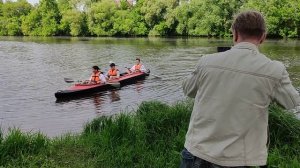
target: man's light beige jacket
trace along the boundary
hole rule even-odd
[[[184,94],[195,99],[194,107],[191,117],[188,131],[186,137],[185,148],[194,155],[198,157],[213,163],[224,166],[248,166],[265,165],[267,158],[268,118],[268,107],[272,99],[276,101],[287,109],[292,109],[300,105],[300,98],[297,92],[292,85],[287,72],[283,64],[279,62],[271,60],[259,52],[256,46],[250,43],[243,42],[234,46],[232,49],[225,52],[212,54],[204,56],[200,59],[195,71],[184,81],[183,86]]]

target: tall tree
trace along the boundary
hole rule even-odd
[[[113,35],[112,28],[113,30],[113,17],[117,9],[116,3],[114,1],[106,0],[102,0],[104,1],[94,3],[88,12],[88,26],[89,30],[92,35],[101,36],[109,36]]]
[[[65,34],[73,36],[87,35],[88,34],[87,29],[86,17],[85,13],[81,12],[77,10],[73,9],[74,10],[68,10],[64,12],[62,17],[61,24],[61,30],[64,30]]]
[[[187,3],[181,3],[181,5],[174,10],[176,11],[174,11],[176,16],[175,16],[178,23],[176,27],[176,33],[180,35],[189,35],[189,29],[188,25],[189,19],[190,19],[192,15],[191,6]]]
[[[113,17],[113,29],[112,31],[113,35],[118,36],[128,36],[126,35],[133,36],[144,36],[148,34],[149,32],[142,13],[141,12],[141,3],[139,3],[135,6],[134,7],[130,5],[127,1],[128,0],[122,0],[119,5]]]
[[[22,18],[26,16],[31,11],[32,7],[26,0],[19,0],[17,1],[7,1],[3,4],[1,4],[1,7],[2,15],[0,18],[1,25],[0,28],[0,34],[3,35],[9,35],[13,36],[14,35],[22,35],[21,26]]]
[[[69,35],[73,36],[86,35],[88,34],[86,19],[86,15],[82,8],[81,7],[82,2],[78,0],[58,0],[58,6],[62,16],[59,29],[60,29],[60,33],[64,35]]]
[[[146,26],[142,19],[142,16],[137,13],[137,11],[131,10],[119,10],[114,14],[113,21],[113,35],[120,35],[124,36],[128,35],[132,36],[136,35],[137,36],[142,36],[147,35],[148,31]]]
[[[168,35],[173,34],[174,30],[175,30],[176,24],[173,11],[178,5],[178,1],[176,0],[146,0],[142,1],[141,13],[144,14],[145,20],[149,28],[151,29],[149,33],[151,35]]]
[[[59,31],[59,24],[61,16],[56,2],[55,0],[41,0],[39,4],[36,9],[32,10],[30,14],[23,19],[22,28],[22,30],[25,35],[42,36],[50,36],[57,35]]]
[[[229,36],[231,33],[230,28],[232,21],[232,17],[239,9],[243,4],[244,0],[237,1],[231,0],[224,1],[214,0],[203,0],[199,1],[197,0],[192,0],[190,4],[191,5],[192,15],[188,22],[189,31],[189,35],[204,36]]]
[[[242,8],[241,10],[255,9],[261,12],[265,15],[267,23],[268,30],[268,34],[271,36],[294,37],[300,37],[300,1],[298,0],[270,0],[266,1],[254,0],[248,0]]]

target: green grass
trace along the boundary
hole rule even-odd
[[[95,119],[86,125],[83,132],[77,135],[65,135],[61,137],[50,139],[39,133],[33,134],[23,133],[16,129],[11,130],[5,138],[0,131],[0,167],[101,167],[105,168],[116,167],[178,167],[180,162],[180,151],[182,150],[192,108],[192,103],[188,102],[181,102],[171,106],[158,102],[146,102],[141,104],[136,112],[110,117],[100,117]],[[284,112],[279,106],[272,105],[270,109],[270,143],[269,167],[292,168],[300,168],[300,121],[294,118],[294,116]]]

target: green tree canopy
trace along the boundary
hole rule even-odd
[[[231,36],[231,32],[230,28],[233,20],[233,16],[240,11],[249,10],[257,10],[264,14],[266,19],[269,37],[290,37],[295,38],[300,37],[300,0],[294,0],[221,0],[138,0],[136,5],[132,5],[126,0],[120,0],[118,4],[115,0],[42,0],[35,6],[30,5],[26,0],[8,0],[4,2],[0,0],[0,35],[20,35],[43,36],[65,35],[70,36],[170,36],[209,36],[222,37]]]
[[[291,37],[299,37],[300,35],[300,1],[298,0],[270,0],[266,1],[254,0],[249,0],[242,6],[241,10],[247,10],[254,9],[264,14],[266,18],[268,33],[271,36]]]
[[[109,36],[113,35],[113,30],[112,32],[113,26],[113,17],[117,9],[117,7],[114,1],[106,0],[102,0],[104,1],[97,2],[92,5],[88,12],[88,26],[89,30],[92,35],[101,36]]]
[[[41,0],[38,6],[33,10],[32,10],[30,14],[23,19],[22,28],[22,30],[25,35],[42,36],[50,36],[57,35],[59,31],[59,24],[61,16],[60,17],[60,12],[58,8],[58,6],[55,0]]]
[[[0,29],[0,35],[12,35],[10,36],[17,35],[22,35],[21,26],[22,22],[22,18],[26,16],[31,11],[32,7],[26,0],[20,0],[16,1],[7,1],[3,4],[1,1],[1,12],[2,16],[0,16],[0,24],[1,22]]]
[[[87,31],[87,28],[86,17],[85,13],[79,11],[74,9],[70,9],[72,10],[68,10],[63,13],[63,17],[62,18],[60,27],[64,32],[63,34],[74,36],[86,35]]]
[[[60,23],[59,30],[60,28],[60,34],[65,35],[77,36],[84,35],[88,35],[86,13],[80,8],[83,2],[78,0],[58,0],[58,7],[61,13],[62,17]]]
[[[149,33],[151,35],[164,35],[173,34],[174,31],[176,26],[173,10],[178,6],[178,1],[176,0],[154,0],[156,1],[150,0],[143,0],[142,2],[138,2],[142,4],[141,8],[141,12],[144,16],[145,17],[145,21],[148,26],[151,29]]]

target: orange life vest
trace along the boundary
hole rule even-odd
[[[142,66],[141,64],[136,64],[135,66],[135,70],[141,71],[140,70]]]
[[[108,73],[109,76],[117,76],[117,73],[118,69],[113,69],[115,70],[111,69],[110,69]]]
[[[98,83],[100,83],[100,72],[95,73],[97,74],[94,73],[92,74],[91,81]]]

